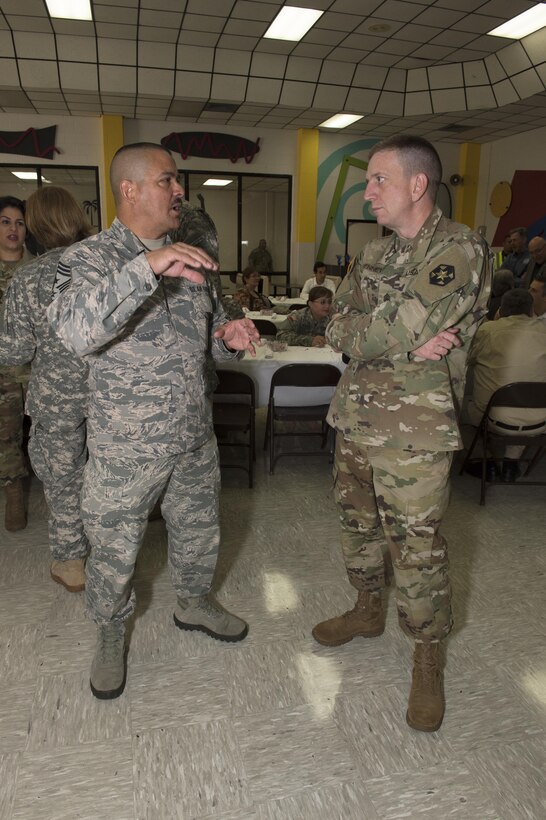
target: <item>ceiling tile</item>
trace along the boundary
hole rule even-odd
[[[464,80],[466,86],[476,86],[489,84],[489,79],[484,60],[478,61],[470,61],[463,64]]]
[[[151,27],[173,29],[178,31],[182,22],[183,16],[181,12],[173,12],[141,9],[139,17],[139,25],[144,27],[148,26]]]
[[[434,38],[441,32],[442,29],[425,26],[418,26],[411,24],[409,24],[399,29],[395,36],[395,39],[399,39],[406,40],[420,44],[425,43]]]
[[[177,56],[177,68],[198,71],[211,71],[213,66],[214,54],[214,50],[203,48],[196,46],[188,46],[183,49],[179,48]]]
[[[258,38],[254,37],[250,37],[222,34],[218,38],[218,47],[227,49],[242,50],[251,50],[258,44]]]
[[[214,71],[220,73],[229,73],[237,75],[247,75],[249,68],[252,53],[232,50],[216,49],[214,59]]]
[[[328,47],[316,44],[300,43],[295,48],[293,52],[295,56],[309,57],[324,58],[328,55],[329,51]]]
[[[101,89],[105,89],[109,92],[114,92],[126,94],[135,94],[137,87],[137,70],[133,67],[125,66],[101,65],[99,71]]]
[[[506,21],[500,18],[488,17],[478,14],[471,14],[451,25],[454,29],[471,32],[477,34],[485,34]]]
[[[463,11],[456,11],[447,9],[443,9],[435,6],[428,8],[411,21],[415,24],[434,27],[442,29],[448,29],[456,22],[466,15]]]
[[[506,105],[518,99],[518,95],[509,79],[497,83],[492,87],[497,101],[497,105],[501,106]]]
[[[463,89],[454,89],[449,89],[435,90],[431,91],[431,95],[434,113],[439,113],[448,111],[455,112],[458,110],[463,110],[466,106],[465,94]]]
[[[389,71],[386,68],[365,66],[358,66],[353,81],[353,85],[363,87],[361,88],[381,89],[384,85]]]
[[[429,86],[428,75],[426,69],[423,68],[419,69],[414,69],[407,72],[407,81],[406,88],[407,92],[414,92],[424,90],[428,90]]]
[[[185,51],[186,45],[206,47],[215,47],[218,39],[218,34],[194,31],[185,32],[183,31],[179,33],[178,39],[178,43]]]
[[[174,76],[173,72],[162,69],[144,68],[138,68],[138,87],[139,93],[154,95],[159,88],[164,94],[168,92],[174,91]]]
[[[246,0],[237,0],[233,8],[232,15],[236,18],[240,18],[252,21],[261,21],[269,24],[275,17],[280,9],[281,3],[261,3],[249,2]]]
[[[352,65],[345,63],[332,60],[326,60],[323,64],[320,76],[320,82],[325,83],[332,83],[337,84],[350,85],[355,69]]]
[[[124,39],[133,40],[137,37],[137,26],[115,24],[108,24],[98,22],[100,23],[96,23],[96,32],[99,37]]]
[[[509,76],[527,69],[531,66],[530,60],[523,46],[520,42],[514,42],[513,44],[506,47],[498,54],[500,60],[506,72]]]
[[[462,66],[458,64],[453,64],[444,66],[434,66],[427,70],[431,89],[463,87],[463,77]]]
[[[379,98],[376,108],[376,112],[383,114],[390,114],[399,116],[403,114],[404,98],[404,94],[393,92],[382,92]]]
[[[338,61],[346,61],[357,65],[364,57],[368,56],[369,52],[346,48],[335,48],[329,54],[329,58]]]
[[[37,33],[14,32],[13,36],[17,55],[22,58],[39,59],[47,60],[56,58],[55,39],[53,34]]]
[[[97,40],[99,60],[101,63],[133,66],[136,64],[136,42],[124,40],[106,38],[102,37]]]
[[[390,69],[387,76],[384,86],[384,90],[389,91],[399,91],[403,92],[405,91],[407,72],[397,69]]]
[[[245,98],[247,82],[247,78],[242,76],[233,77],[229,75],[215,74],[213,77],[210,95],[212,101],[223,102],[238,102]]]
[[[56,39],[58,55],[59,59],[66,61],[96,62],[97,58],[97,48],[95,38],[87,37],[73,37],[65,35],[58,35]]]
[[[512,77],[512,82],[517,92],[521,98],[525,98],[544,90],[544,86],[540,78],[535,69],[530,69]]]
[[[340,86],[323,84],[318,84],[316,90],[313,102],[313,107],[331,109],[333,113],[344,110],[345,102],[348,92],[344,86]]]
[[[146,67],[171,68],[176,64],[176,45],[167,43],[139,42],[138,47],[138,65]]]
[[[419,91],[406,94],[404,114],[408,116],[419,114],[425,114],[432,113],[432,103],[430,95],[428,91]]]
[[[208,100],[210,93],[211,77],[207,72],[176,71],[175,98],[203,99]]]
[[[19,60],[18,64],[23,88],[33,89],[48,88],[58,89],[59,85],[59,76],[56,62],[41,60]],[[71,71],[74,73],[73,66]]]
[[[47,17],[36,17],[12,15],[9,18],[9,27],[14,31],[39,32],[51,33],[53,30],[51,23]]]
[[[380,92],[377,90],[358,88],[352,88],[348,93],[345,105],[346,110],[355,113],[365,113],[375,111],[379,98]]]
[[[106,23],[127,24],[138,25],[138,10],[106,5],[94,5],[94,18],[97,22]]]
[[[145,41],[151,41],[161,43],[166,43],[176,44],[178,37],[178,29],[161,28],[148,26],[139,26],[139,39]]]
[[[315,89],[315,84],[307,82],[299,82],[286,79],[283,83],[280,101],[283,105],[287,105],[303,107],[307,107],[312,105]]]
[[[258,38],[263,36],[267,28],[267,24],[257,21],[252,21],[239,19],[237,20],[228,20],[223,30],[224,34],[236,35],[253,36]]]
[[[412,2],[401,2],[401,0],[385,0],[374,12],[373,16],[398,21],[407,21],[411,20],[427,8],[423,5],[419,5]]]
[[[492,108],[496,106],[496,101],[491,87],[489,85],[485,86],[473,86],[466,89],[467,106],[469,110],[485,108]]]
[[[331,30],[351,32],[360,25],[362,21],[362,17],[358,15],[342,14],[329,12],[325,12],[319,19],[315,25],[315,27]]]
[[[320,74],[322,64],[320,60],[309,58],[295,56],[291,56],[288,60],[286,71],[286,78],[289,79],[309,81],[317,81]]]
[[[233,0],[188,0],[186,10],[191,13],[206,14],[214,15],[222,17],[229,15],[233,6]]]
[[[184,17],[184,30],[191,30],[202,31],[211,33],[214,32],[222,33],[225,23],[224,19],[221,17],[217,17],[201,15],[186,14]]]
[[[270,103],[274,105],[279,101],[282,85],[281,81],[278,80],[250,77],[248,83],[246,98],[249,101],[255,102]]]
[[[255,53],[252,58],[250,72],[251,76],[268,77],[283,77],[286,69],[287,61],[286,56],[269,54]]]

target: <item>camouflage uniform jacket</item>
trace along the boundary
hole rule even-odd
[[[325,336],[326,328],[330,320],[328,316],[317,320],[313,316],[309,308],[303,310],[294,311],[291,318],[278,327],[276,338],[279,341],[285,342],[289,345],[302,346],[312,346],[314,336]]]
[[[258,272],[262,274],[267,274],[272,272],[273,268],[273,263],[271,254],[267,249],[258,247],[249,254],[248,260],[249,266],[253,267]]]
[[[250,311],[258,311],[264,309],[272,309],[273,306],[268,297],[257,292],[251,292],[244,286],[233,295],[232,300],[236,301],[240,306],[246,308]]]
[[[439,451],[459,449],[461,445],[457,416],[464,390],[466,359],[471,339],[486,311],[491,275],[491,255],[483,239],[465,226],[446,219],[438,208],[434,208],[415,238],[408,241],[395,235],[370,242],[358,256],[336,295],[334,310],[342,314],[327,327],[326,338],[333,347],[349,356],[351,360],[340,380],[328,416],[329,422],[348,439],[360,445]],[[412,357],[412,352],[439,332],[453,326],[459,327],[462,345],[437,362]]]
[[[206,395],[205,358],[208,349],[217,360],[236,360],[241,354],[228,350],[222,341],[212,338],[213,331],[227,320],[221,306],[214,307],[209,284],[195,285],[182,278],[155,277],[145,255],[146,249],[136,236],[116,218],[110,228],[73,246],[62,256],[57,273],[57,289],[61,291],[48,310],[48,318],[66,346],[80,356],[85,356],[90,369],[89,386],[88,438],[90,452],[104,456],[148,459],[197,449],[212,436],[211,399]]]
[[[66,249],[59,248],[46,253],[15,273],[8,288],[2,306],[0,342],[0,363],[16,365],[32,362],[32,366],[26,401],[26,411],[35,422],[39,422],[49,429],[75,429],[86,417],[88,367],[78,358],[68,352],[47,322],[46,309],[51,302],[58,261]]]
[[[3,299],[13,275],[17,269],[30,263],[35,257],[24,247],[23,254],[20,260],[15,263],[0,260],[0,299]],[[0,366],[0,375],[9,379],[13,379],[24,384],[28,383],[30,372],[30,368],[22,366],[14,368],[4,366],[4,361]]]

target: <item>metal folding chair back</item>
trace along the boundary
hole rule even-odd
[[[222,462],[222,467],[226,467],[242,469],[248,473],[249,487],[253,488],[255,452],[255,386],[251,377],[241,372],[227,369],[219,369],[217,372],[218,382],[213,401],[213,424],[220,448],[242,448],[247,452],[246,464],[231,462]],[[231,440],[231,433],[238,433],[246,435],[246,440],[242,441]]]
[[[264,446],[265,450],[269,442],[269,473],[273,474],[276,461],[282,456],[291,455],[310,455],[323,454],[328,438],[329,427],[326,421],[330,399],[326,402],[321,398],[322,403],[296,404],[287,403],[275,398],[277,388],[332,388],[332,393],[339,380],[341,374],[338,368],[330,364],[310,363],[308,364],[291,364],[281,367],[274,373],[271,382]],[[321,437],[321,450],[290,450],[276,451],[275,444],[276,439],[289,436],[317,436]],[[285,428],[295,423],[320,421],[320,431],[315,430],[309,431],[295,428],[279,431],[277,422],[282,423]]]
[[[527,467],[521,478],[525,479],[516,483],[539,486],[546,485],[546,481],[525,480],[543,455],[546,444],[546,432],[542,432],[537,435],[531,435],[532,428],[537,425],[529,425],[529,430],[510,430],[511,425],[506,426],[507,432],[503,434],[503,428],[498,421],[492,430],[491,411],[495,408],[511,408],[544,409],[544,416],[546,420],[546,382],[515,382],[500,388],[492,395],[483,414],[460,470],[461,475],[469,463],[481,462],[481,478],[480,505],[484,505],[487,484],[500,483],[495,481],[487,481],[488,443],[494,441],[512,445],[525,445],[534,453],[519,460],[527,463]],[[472,454],[479,440],[482,442],[482,456],[472,459]]]

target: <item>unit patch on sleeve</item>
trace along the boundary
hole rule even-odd
[[[455,278],[455,266],[443,264],[445,265],[440,265],[433,269],[429,274],[429,284],[443,287],[452,282]]]

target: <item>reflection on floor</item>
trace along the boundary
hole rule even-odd
[[[168,577],[164,522],[150,523],[135,580],[140,605],[131,638],[128,685],[122,697],[112,702],[98,702],[89,691],[88,672],[94,645],[94,627],[83,618],[83,594],[72,595],[49,580],[44,506],[39,483],[31,484],[29,526],[23,533],[0,533],[0,658],[3,685],[0,691],[0,817],[4,820],[145,820],[194,820],[364,820],[405,818],[510,820],[546,818],[546,621],[544,614],[546,562],[544,488],[492,487],[485,508],[479,508],[477,479],[454,475],[452,501],[443,530],[450,544],[457,625],[449,643],[446,689],[448,706],[443,728],[432,736],[411,731],[404,721],[412,648],[397,628],[392,591],[387,630],[382,637],[327,650],[314,643],[309,632],[316,621],[351,606],[354,597],[345,577],[338,549],[337,525],[327,458],[282,458],[271,478],[259,450],[255,490],[247,489],[245,473],[225,470],[222,495],[223,547],[218,569],[219,598],[251,623],[248,639],[237,645],[218,644],[200,633],[182,633],[172,624],[173,596]]]

